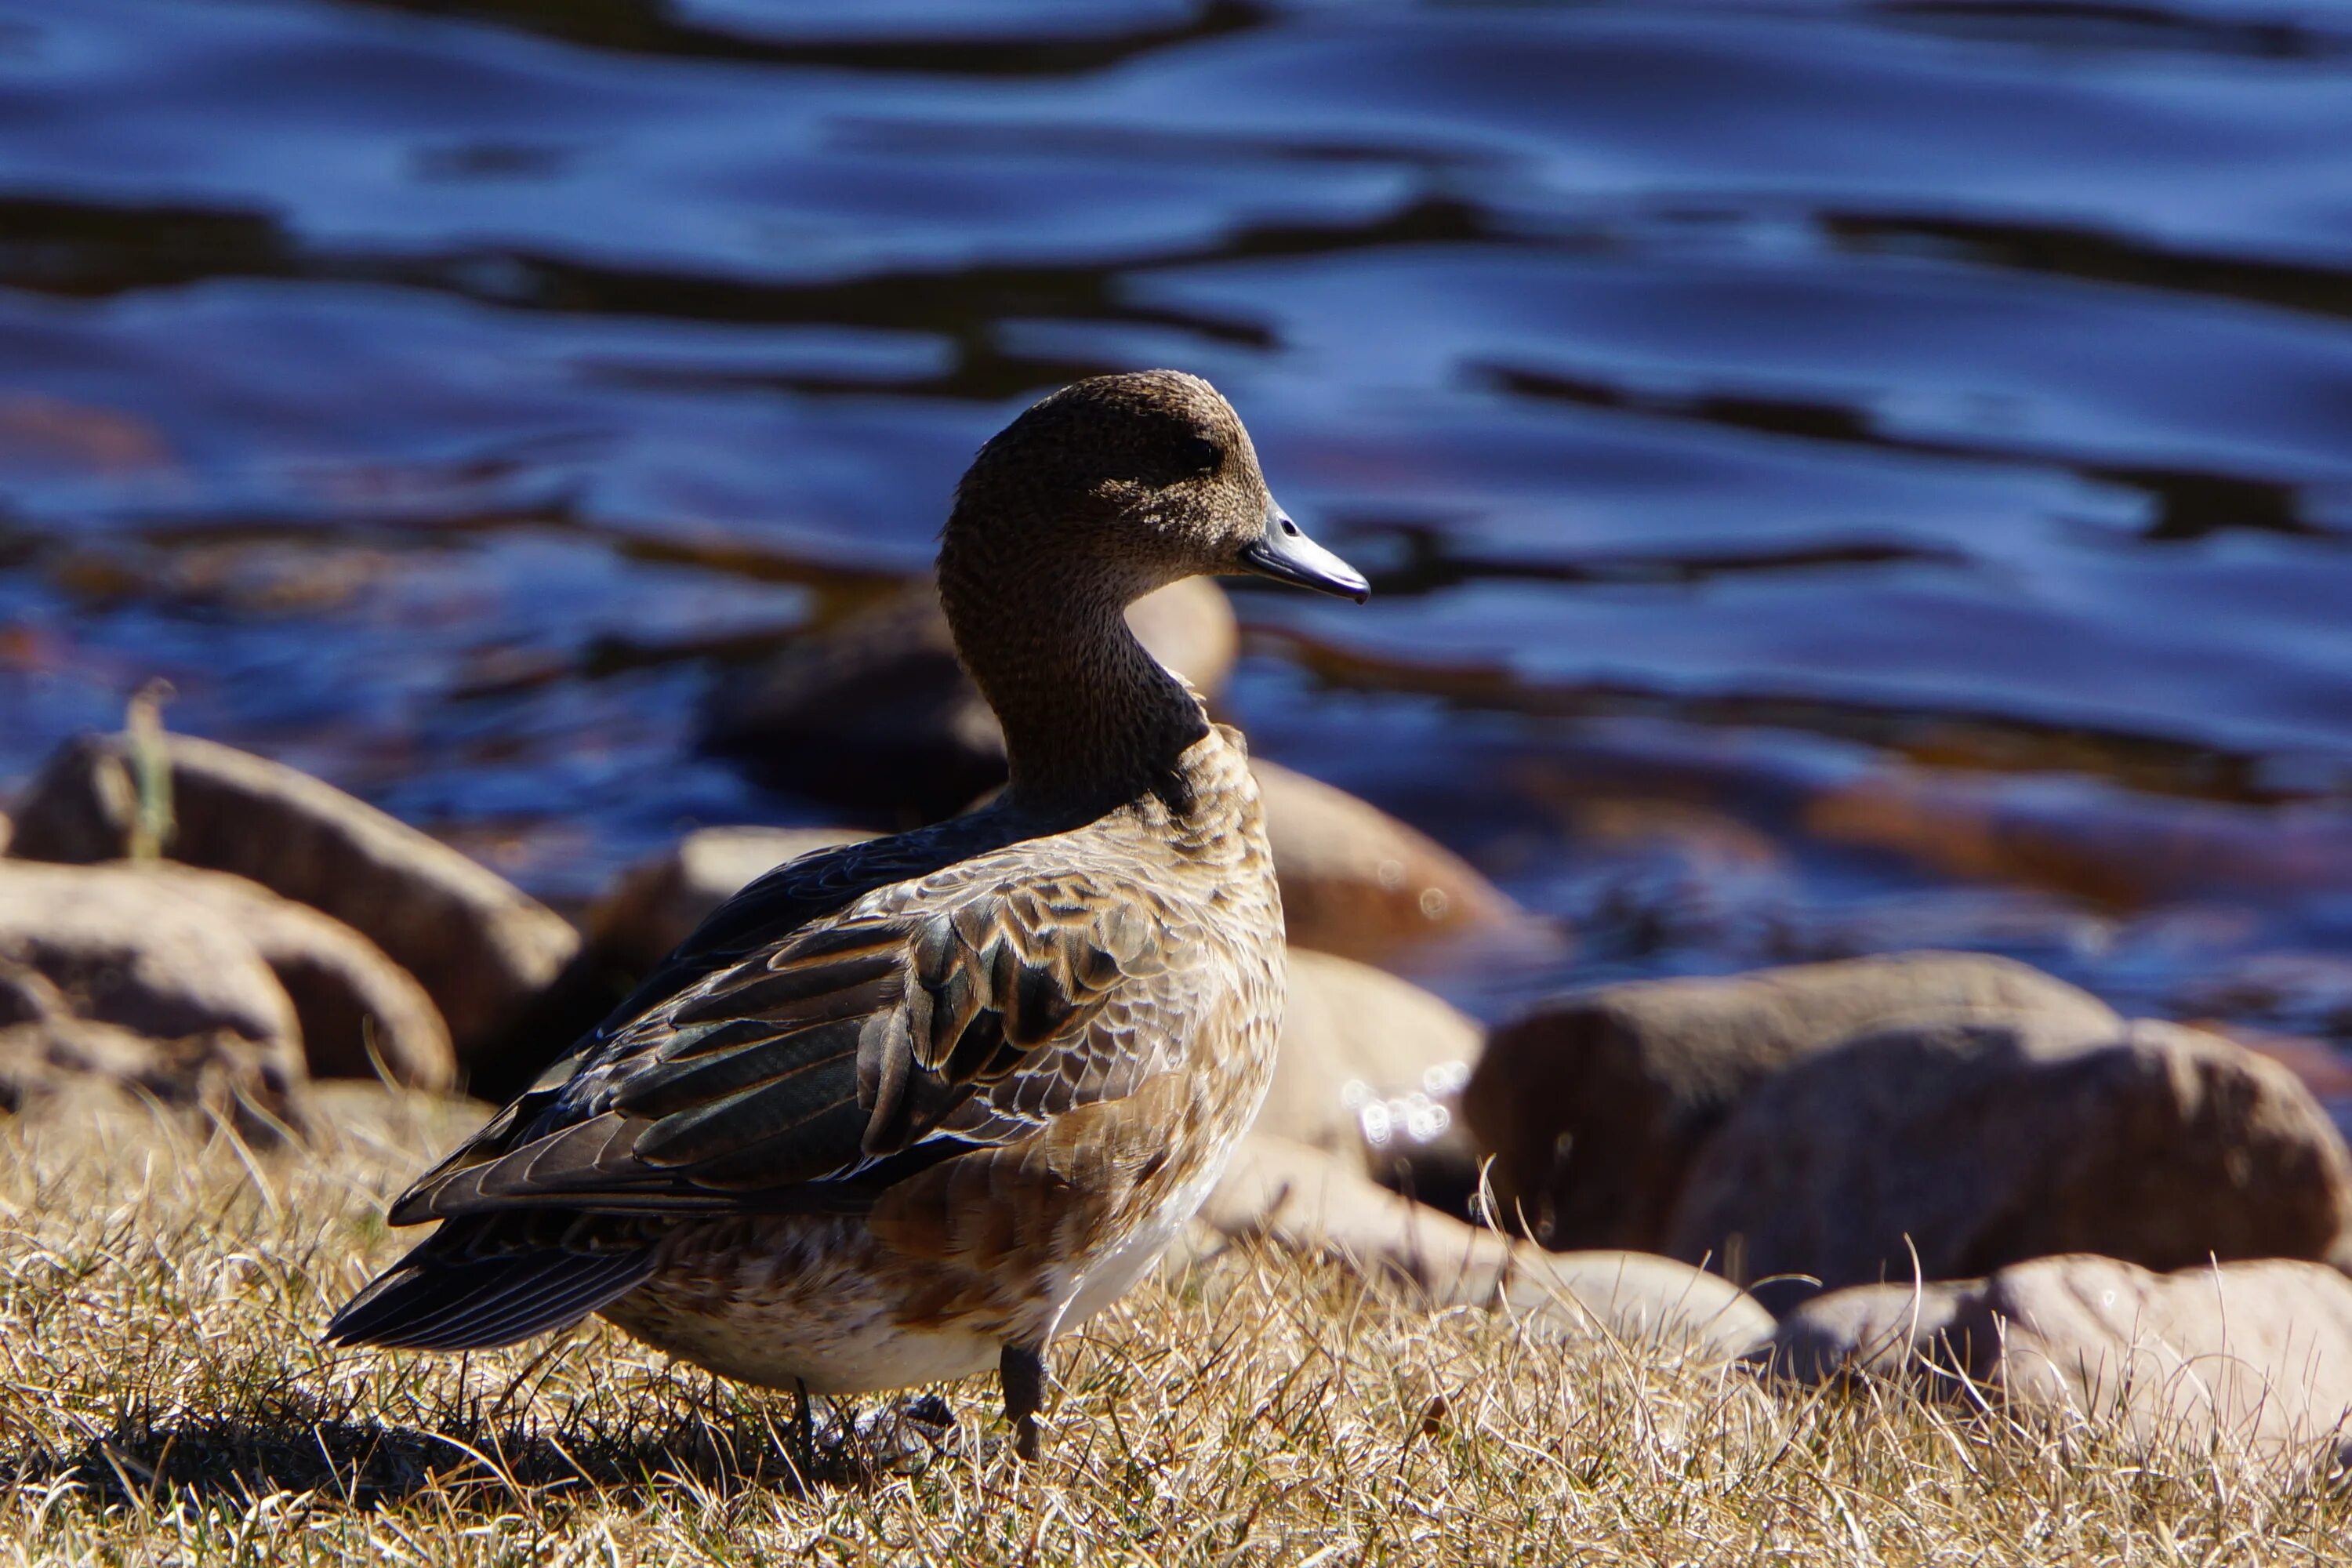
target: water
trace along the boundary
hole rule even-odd
[[[0,779],[18,777],[152,673],[175,682],[174,725],[288,758],[441,833],[562,902],[694,822],[814,818],[695,751],[695,707],[719,663],[784,643],[849,586],[920,567],[962,459],[1036,392],[1083,373],[1168,363],[1210,374],[1244,410],[1285,505],[1376,579],[1369,609],[1240,589],[1250,652],[1229,704],[1259,749],[1368,795],[1454,843],[1578,940],[1543,972],[1435,977],[1486,1010],[1554,984],[1937,942],[2022,953],[2137,1008],[2352,1036],[2352,8],[2280,4],[1464,5],[734,0],[0,1]]]

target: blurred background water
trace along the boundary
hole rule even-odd
[[[2017,952],[2137,1008],[2352,1040],[2352,8],[2277,3],[1474,4],[884,0],[0,0],[0,786],[159,673],[178,687],[171,722],[320,773],[569,904],[693,823],[824,819],[697,750],[696,709],[720,668],[782,645],[880,578],[919,571],[964,458],[1032,396],[1083,373],[1169,363],[1212,376],[1244,411],[1286,506],[1375,578],[1369,609],[1235,587],[1248,653],[1226,706],[1260,751],[1361,793],[1453,845],[1575,936],[1543,969],[1431,977],[1481,1011],[1561,983],[1935,943]]]

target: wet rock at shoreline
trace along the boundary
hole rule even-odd
[[[1599,987],[1547,1002],[1495,1030],[1463,1096],[1463,1110],[1476,1146],[1493,1155],[1492,1180],[1501,1216],[1550,1247],[1662,1249],[1686,1171],[1702,1141],[1750,1090],[1789,1062],[1899,1020],[1962,1014],[2032,1016],[2043,1034],[2092,1037],[2118,1033],[2122,1020],[2090,994],[2013,961],[1972,954],[1923,952],[1781,968],[1725,978],[1640,982]]]
[[[926,578],[723,680],[705,704],[702,738],[709,750],[740,758],[771,786],[842,808],[873,826],[895,830],[947,817],[1004,782],[1003,739],[996,720],[955,658],[950,631],[932,584]],[[1221,690],[1237,656],[1238,639],[1233,611],[1222,589],[1207,579],[1187,579],[1132,605],[1128,618],[1149,651],[1211,698]]]
[[[1714,1361],[1747,1354],[1772,1333],[1772,1319],[1757,1302],[1722,1279],[1671,1259],[1631,1252],[1555,1255],[1438,1213],[1375,1184],[1349,1161],[1282,1139],[1252,1134],[1201,1213],[1207,1228],[1224,1239],[1260,1236],[1294,1250],[1329,1258],[1398,1284],[1432,1308],[1469,1305],[1511,1312],[1539,1331],[1674,1343]]]
[[[1790,1065],[1750,1090],[1706,1142],[1689,1171],[1664,1250],[1683,1258],[1736,1258],[1735,1277],[1811,1275],[1832,1289],[1920,1274],[1928,1279],[1976,1276],[2037,1256],[2089,1250],[2159,1269],[2184,1268],[2210,1257],[2330,1258],[2342,1247],[2352,1214],[2352,1155],[2325,1112],[2291,1071],[2218,1037],[2161,1022],[2137,1021],[2101,1039],[2038,1016],[1911,1024],[1867,1034]]]
[[[188,735],[158,736],[169,763],[171,826],[163,849],[175,860],[238,875],[339,920],[365,936],[423,985],[447,1025],[459,1064],[467,1070],[497,1054],[518,1022],[541,1002],[579,951],[579,937],[567,921],[468,858],[338,789],[279,763]],[[20,800],[11,855],[33,860],[90,862],[120,858],[129,849],[138,806],[130,743],[124,736],[83,736],[59,750]]]
[[[1985,1279],[1951,1283],[1864,1285],[1834,1291],[1798,1307],[1754,1359],[1781,1376],[1811,1383],[1853,1374],[1916,1380],[1930,1392],[2011,1415],[2104,1422],[2120,1415],[2139,1443],[2173,1442],[2204,1452],[2216,1441],[2258,1448],[2341,1442],[2340,1425],[2352,1407],[2352,1282],[2334,1268],[2304,1260],[2245,1260],[2159,1273],[2105,1257],[2076,1254],[2022,1262]]]
[[[2231,891],[2273,900],[2329,891],[2352,882],[2352,818],[2332,806],[2258,807],[2134,793],[2097,780],[2054,780],[2043,774],[1897,768],[1880,769],[1808,804],[1805,827],[1825,840],[1907,855],[1944,874],[2004,885],[2046,888],[2125,908]]]

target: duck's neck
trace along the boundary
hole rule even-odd
[[[1146,794],[1183,790],[1180,763],[1184,752],[1209,731],[1207,715],[1198,696],[1147,652],[1124,620],[1126,595],[1106,574],[1038,582],[1035,573],[994,570],[950,548],[941,552],[941,601],[962,660],[1004,729],[1010,773],[1008,800],[1024,810],[1045,812],[1105,808]]]

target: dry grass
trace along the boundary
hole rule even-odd
[[[465,1125],[466,1109],[373,1094],[341,1097],[318,1145],[265,1152],[127,1122],[0,1135],[0,1560],[125,1562],[661,1563],[792,1561],[1145,1562],[2265,1562],[2346,1556],[2352,1506],[2330,1480],[2196,1453],[2133,1454],[2111,1432],[2026,1430],[1927,1405],[1891,1389],[1779,1397],[1639,1347],[1548,1344],[1484,1313],[1418,1314],[1325,1268],[1245,1248],[1137,1295],[1066,1348],[1047,1460],[1024,1469],[1003,1450],[987,1383],[950,1390],[961,1423],[940,1453],[914,1474],[835,1458],[804,1487],[791,1459],[790,1399],[718,1385],[598,1327],[520,1351],[459,1360],[328,1352],[314,1338],[326,1311],[398,1245],[381,1226],[379,1197]]]

